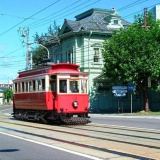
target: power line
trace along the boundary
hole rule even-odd
[[[21,48],[19,48],[9,53],[4,56],[0,57],[1,58],[3,58],[7,55],[9,55],[16,52],[17,51],[23,48],[22,46]]]
[[[86,5],[86,6],[72,12],[72,11],[71,9],[71,13],[69,13],[65,15],[54,20],[57,20],[63,18],[64,18],[64,16],[67,16],[79,11],[92,5],[102,0],[98,0],[94,2],[89,4],[90,5]],[[31,29],[36,28],[47,24],[50,22],[44,23],[42,21],[42,25],[39,24],[32,27],[31,28]],[[63,14],[61,14],[57,16],[54,17],[57,17],[61,15]],[[87,3],[86,1],[85,3]],[[53,16],[52,18],[54,18]],[[80,6],[81,6],[81,5],[80,4]],[[76,8],[75,7],[75,9],[76,9]],[[65,11],[65,13],[66,13],[66,12]]]
[[[142,0],[144,1],[140,0],[138,0],[125,6],[117,10],[117,11],[121,11],[132,7],[134,6],[142,3],[147,1],[149,0]],[[139,2],[139,3],[138,4],[138,2]]]
[[[129,8],[144,2],[149,0],[142,0],[144,1],[140,0],[138,0],[125,6],[117,10],[117,11],[121,11],[127,9],[128,6]],[[45,21],[41,22],[40,21],[37,25],[36,23],[29,25],[32,26],[31,29],[36,28],[40,26],[42,26],[51,22],[43,23],[50,20],[51,20],[51,18],[47,19]],[[64,12],[56,16],[52,17],[52,20],[53,18],[58,17],[63,14],[67,12],[67,11],[65,12]],[[75,11],[65,15],[63,16],[67,16],[78,11],[80,11],[78,10]],[[69,10],[68,11],[69,11],[78,7],[78,6]],[[81,9],[80,10],[85,9],[83,8],[89,7],[87,6],[85,7],[84,7]],[[64,17],[59,17],[61,18],[57,18],[60,19]],[[92,5],[91,3],[90,5]],[[82,5],[78,5],[80,6]],[[138,2],[140,3],[137,3]]]
[[[2,33],[0,35],[1,36],[8,32],[19,25],[31,18],[43,11],[47,9],[53,5],[59,2],[61,0],[57,0],[57,1],[53,3],[39,11],[29,17],[15,25],[9,29]]]
[[[141,13],[142,11],[143,10],[138,10],[140,11],[137,11],[128,15],[122,17],[124,18],[129,17],[138,13]],[[155,4],[151,6],[147,7],[148,9],[154,7],[155,5],[159,5],[159,3],[157,4]]]
[[[50,15],[49,15],[46,17],[35,22],[28,25],[26,26],[28,27],[33,25],[37,23],[46,19],[47,18],[51,17],[51,16],[56,14],[62,11],[63,11],[68,8],[81,1],[82,0],[79,0],[75,2],[68,6],[63,8],[59,11],[55,12]]]

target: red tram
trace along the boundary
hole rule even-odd
[[[62,122],[66,124],[84,124],[89,123],[88,110],[89,110],[88,105],[89,98],[88,95],[88,74],[86,73],[78,72],[79,65],[66,63],[53,64],[49,63],[51,64],[36,69],[20,72],[18,77],[14,81],[14,89],[13,112],[13,116],[16,118],[20,118],[30,120],[41,121],[47,123],[50,121],[58,121]]]

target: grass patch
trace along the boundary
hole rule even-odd
[[[136,113],[132,113],[134,114],[141,115],[160,115],[160,111],[153,111],[145,112],[144,110]]]

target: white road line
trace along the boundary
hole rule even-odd
[[[6,109],[0,110],[0,112],[6,111],[9,110],[14,110],[12,108],[10,109]]]
[[[147,115],[149,116],[134,116],[130,115],[132,116],[123,115],[119,116],[120,115],[100,115],[96,114],[98,115],[88,115],[92,118],[93,117],[97,117],[97,118],[101,117],[106,118],[127,118],[132,119],[136,118],[137,120],[137,118],[142,119],[146,119],[144,118],[149,119],[160,119],[160,116],[155,116],[149,115],[151,116]]]
[[[73,154],[88,158],[95,160],[103,160],[101,159],[96,157],[81,153],[74,151],[73,151],[59,147],[54,146],[40,142],[28,139],[24,138],[14,135],[6,133],[0,131],[0,135],[1,134],[9,136],[23,140],[38,144],[48,147],[59,150]]]
[[[95,124],[96,125],[109,127],[118,128],[116,129],[121,128],[130,129],[141,130],[150,131],[159,132],[160,134],[160,130],[156,129],[140,128],[135,127],[121,126],[117,125],[103,124],[96,123],[92,123],[90,124]]]

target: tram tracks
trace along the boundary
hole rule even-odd
[[[160,144],[159,147],[152,145],[154,146],[148,145],[137,143],[129,142],[127,141],[117,140],[106,138],[94,136],[92,136],[88,134],[82,134],[75,132],[64,131],[56,129],[51,129],[42,127],[32,126],[33,125],[20,124],[12,122],[13,123],[10,123],[15,125],[28,127],[36,129],[40,129],[50,131],[62,133],[66,134],[79,136],[84,137],[92,138],[95,139],[108,141],[112,141],[120,143],[125,143],[135,145],[144,146],[142,147],[147,147],[151,148],[160,149]],[[159,142],[160,140],[160,138],[149,137],[145,136],[140,136],[125,134],[111,132],[105,131],[100,131],[92,129],[81,128],[73,126],[74,127],[70,126],[65,126],[63,127],[71,128],[75,130],[83,130],[92,132],[101,133],[112,135],[119,136],[125,136],[122,138],[127,137],[127,138],[124,139],[126,140],[130,139],[128,137],[133,138],[145,139],[155,141],[156,145],[158,140]],[[8,123],[9,122],[1,121],[0,122],[4,123]]]
[[[159,137],[160,133],[154,132],[149,131],[148,133],[144,131],[140,132],[136,132],[136,130],[130,129],[132,130],[127,129],[127,130],[120,129],[108,126],[98,126],[94,124],[90,124],[85,126],[58,126],[46,125],[35,123],[31,123],[20,121],[14,121],[6,119],[0,121],[1,129],[14,134],[19,134],[27,137],[27,136],[31,137],[31,136],[49,140],[49,141],[64,143],[64,144],[82,148],[82,152],[87,149],[94,150],[98,154],[103,152],[103,155],[112,154],[125,157],[137,159],[155,158],[157,158],[155,154],[151,156],[145,155],[144,152],[151,151],[155,153],[160,151],[160,144],[157,143],[160,139]],[[130,151],[134,148],[138,148],[138,150],[143,150],[143,153]]]

